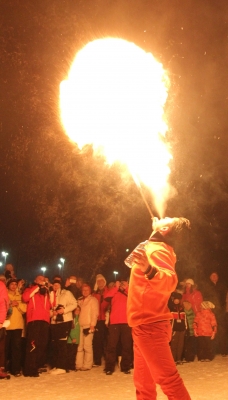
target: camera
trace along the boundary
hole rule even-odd
[[[63,314],[57,314],[56,317],[56,322],[64,322]],[[64,306],[60,304],[56,307],[55,311],[57,311],[61,309],[62,308],[64,308]]]

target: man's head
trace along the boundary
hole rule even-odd
[[[106,287],[106,280],[102,274],[98,274],[96,277],[96,282],[94,286],[94,287],[95,292],[98,288],[100,290],[104,289],[105,285]]]
[[[216,284],[218,281],[219,277],[217,273],[215,272],[214,272],[210,275],[210,279],[212,283]]]
[[[160,232],[164,237],[172,232],[179,232],[185,227],[190,228],[190,222],[188,219],[184,218],[176,218],[178,217],[171,218],[167,217],[159,220],[157,217],[153,217],[152,224],[153,234],[156,232]]]
[[[15,292],[18,286],[17,280],[15,279],[11,279],[7,282],[7,286],[10,291]]]
[[[45,285],[46,281],[45,277],[41,275],[39,275],[35,278],[34,283],[35,283],[39,285]]]
[[[89,284],[85,283],[82,285],[82,293],[83,297],[88,297],[91,293],[91,288]]]

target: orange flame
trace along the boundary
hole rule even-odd
[[[107,38],[93,41],[86,45],[76,56],[69,73],[68,79],[62,82],[60,86],[60,106],[62,122],[68,136],[82,148],[87,144],[92,144],[95,151],[104,153],[109,164],[119,161],[126,165],[137,183],[143,182],[152,192],[155,206],[160,216],[163,214],[167,198],[171,192],[168,180],[170,170],[168,164],[172,157],[160,136],[165,136],[167,128],[163,118],[163,110],[168,94],[168,79],[162,66],[151,54],[146,52],[134,44],[121,39]]]

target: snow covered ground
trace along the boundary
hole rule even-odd
[[[8,400],[36,400],[53,399],[58,400],[62,399],[73,400],[135,400],[135,391],[133,383],[132,375],[123,375],[116,366],[116,372],[111,376],[106,376],[103,371],[103,367],[98,367],[86,372],[78,371],[56,376],[44,373],[38,378],[27,378],[23,377],[15,378],[13,375],[10,380],[0,380],[0,393],[1,399]],[[219,355],[211,362],[205,363],[195,361],[195,362],[178,366],[178,369],[188,389],[193,400],[228,400],[228,357],[223,358]],[[158,400],[165,400],[167,398],[158,387]]]

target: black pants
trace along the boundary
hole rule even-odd
[[[66,369],[69,370],[75,370],[76,368],[76,358],[78,346],[78,344],[72,343],[67,343],[67,356]]]
[[[67,369],[67,339],[72,326],[72,321],[67,321],[69,322],[64,322],[56,324],[51,324],[51,356],[52,354],[51,360],[52,358],[51,364],[52,368]]]
[[[93,360],[94,364],[99,365],[101,365],[101,359],[105,354],[105,350],[107,338],[108,329],[107,328],[104,320],[99,320],[97,323],[95,333],[94,331],[93,346]]]
[[[24,373],[26,375],[33,375],[38,373],[38,369],[43,366],[46,355],[47,348],[49,336],[49,324],[45,321],[41,321],[37,320],[37,321],[28,322],[27,327],[26,350]]]
[[[211,340],[211,337],[207,336],[198,336],[197,339],[197,354],[198,360],[203,360],[207,359],[212,360],[213,358],[213,351],[212,347],[213,343],[213,340]]]
[[[185,331],[175,331],[172,333],[171,348],[172,354],[175,362],[177,361],[181,361],[182,359],[183,354],[184,344]]]
[[[116,352],[117,350],[117,345],[120,338],[121,344],[122,354],[121,367],[121,371],[125,371],[129,370],[132,366],[132,358],[133,348],[131,332],[131,328],[126,324],[111,324],[109,327],[109,331],[107,348],[106,355],[106,370],[114,372],[117,354]]]
[[[10,371],[13,375],[20,372],[21,370],[21,359],[22,343],[21,341],[22,329],[16,329],[12,330],[7,330],[6,333],[5,354],[5,367],[6,371]]]
[[[5,346],[6,330],[5,328],[1,328],[0,331],[0,368],[4,368],[5,364]]]
[[[185,337],[184,350],[184,359],[188,362],[193,362],[195,358],[196,352],[196,347],[197,349],[196,342],[196,337],[194,336],[187,336]]]

